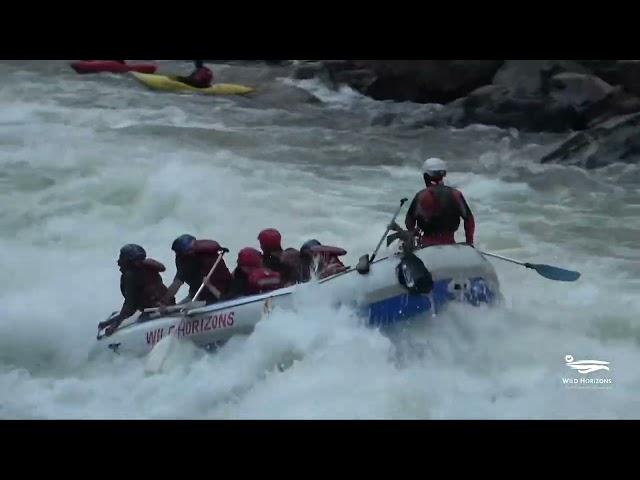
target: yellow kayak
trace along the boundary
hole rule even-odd
[[[219,83],[207,88],[196,88],[181,82],[172,77],[154,74],[147,74],[136,72],[130,72],[136,79],[151,89],[173,92],[189,91],[203,94],[218,95],[242,95],[254,92],[256,89],[240,85]]]

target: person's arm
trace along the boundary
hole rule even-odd
[[[99,324],[97,328],[102,329],[108,326],[108,330],[107,334],[111,334],[126,319],[132,316],[136,312],[138,303],[137,292],[133,277],[129,275],[125,275],[122,284],[122,291],[124,298],[124,303],[119,313],[115,316]]]
[[[417,219],[416,214],[416,210],[417,204],[418,194],[416,194],[413,199],[410,205],[405,218],[405,226],[408,231],[415,231]]]
[[[466,243],[470,245],[474,245],[475,221],[474,216],[469,207],[466,200],[461,192],[456,190],[454,194],[458,202],[461,217],[464,221],[465,239]]]
[[[113,329],[117,328],[124,320],[132,316],[137,310],[131,301],[125,300],[119,314],[112,318],[108,320],[108,326],[112,326]]]
[[[214,296],[215,298],[219,300],[220,299],[222,295],[220,291],[212,284],[210,280],[206,280],[205,285],[208,289]]]
[[[165,305],[169,303],[171,298],[176,296],[178,291],[184,282],[178,278],[177,273],[172,283],[168,288],[167,291],[161,301],[161,303]]]
[[[220,297],[223,300],[229,300],[243,295],[246,290],[246,285],[247,279],[243,272],[236,270],[233,274],[228,291]]]

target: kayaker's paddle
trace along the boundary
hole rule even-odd
[[[578,279],[581,275],[579,272],[563,269],[559,267],[543,264],[534,264],[526,262],[522,262],[495,254],[479,251],[484,255],[496,258],[533,269],[540,275],[546,278],[557,281],[573,282]]]
[[[161,370],[169,354],[174,348],[175,343],[178,341],[178,337],[173,333],[172,333],[159,341],[148,354],[145,365],[145,372],[150,374],[159,373]],[[225,248],[221,248],[218,258],[203,281],[198,290],[189,304],[198,303],[197,299],[208,281],[225,254],[229,252],[229,250]],[[174,332],[178,331],[178,328],[174,328]],[[182,322],[183,318],[179,321]]]
[[[374,260],[381,245],[388,233],[392,224],[394,224],[396,218],[400,212],[404,204],[409,199],[404,198],[400,200],[400,205],[394,215],[391,221],[387,226],[385,231],[373,253],[370,258],[368,254],[363,255],[359,260],[356,269],[360,274],[364,274],[368,273],[370,269],[370,265]]]

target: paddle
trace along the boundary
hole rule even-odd
[[[198,297],[209,280],[211,276],[215,270],[217,266],[222,259],[225,253],[229,253],[229,250],[225,248],[221,248],[218,257],[216,261],[207,275],[203,281],[200,287],[194,296],[191,302],[196,302]]]
[[[559,281],[572,282],[578,279],[581,275],[579,272],[567,270],[559,267],[543,264],[534,264],[526,262],[522,262],[495,254],[479,251],[484,255],[506,261],[532,269],[533,269],[540,275],[551,280]]]
[[[157,307],[144,309],[143,312],[145,314],[153,314],[164,315],[162,314],[177,312],[183,310],[187,310],[201,307],[206,305],[206,302],[202,301],[198,302],[190,301],[162,308]]]
[[[173,333],[158,342],[149,353],[145,365],[145,373],[158,373],[162,368],[169,354],[173,349],[178,337]],[[208,281],[225,254],[229,252],[229,250],[225,248],[221,248],[217,259],[194,296],[191,302],[182,305],[183,309],[180,311],[185,311],[184,306],[191,304],[198,304],[197,299]],[[174,332],[178,331],[177,327]],[[179,321],[182,322],[183,318]]]
[[[363,255],[359,260],[356,269],[360,274],[364,274],[368,273],[370,269],[370,265],[374,260],[380,247],[386,236],[391,228],[391,225],[394,224],[396,218],[400,212],[404,204],[409,199],[404,198],[400,200],[400,205],[394,215],[390,223],[388,224],[386,229],[373,253],[370,258],[368,254]]]

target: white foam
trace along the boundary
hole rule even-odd
[[[640,270],[630,239],[640,229],[634,209],[640,202],[635,186],[611,188],[606,179],[558,166],[530,166],[533,146],[516,147],[513,133],[504,142],[459,154],[474,129],[456,132],[454,145],[418,135],[396,139],[392,130],[348,134],[332,131],[316,106],[294,112],[274,110],[256,112],[207,98],[154,94],[116,75],[82,80],[64,70],[43,82],[32,70],[17,71],[0,63],[2,136],[0,155],[0,418],[638,418],[640,385],[637,318],[640,310],[635,279]],[[580,270],[583,277],[574,284],[551,282],[524,268],[494,260],[507,302],[496,310],[461,308],[389,336],[364,326],[352,310],[329,310],[330,297],[315,296],[296,313],[278,311],[258,325],[253,335],[233,339],[213,356],[187,346],[171,356],[163,372],[146,374],[144,359],[108,356],[86,361],[99,322],[122,304],[116,258],[122,243],[137,242],[168,267],[163,279],[168,283],[175,272],[170,243],[185,232],[216,239],[232,250],[227,264],[233,266],[238,249],[255,245],[261,228],[279,227],[286,246],[298,247],[310,237],[348,249],[348,264],[375,246],[401,197],[412,197],[422,186],[418,160],[431,150],[442,150],[452,166],[447,182],[462,189],[476,216],[478,246],[491,252],[503,249],[519,259]],[[614,384],[610,390],[571,390],[562,385],[562,377],[573,374],[563,361],[566,354],[609,361]],[[332,114],[368,118],[376,103],[346,94]],[[319,135],[334,135],[335,150],[315,141]],[[361,162],[336,161],[337,155],[359,157]],[[370,142],[380,150],[368,157]]]

